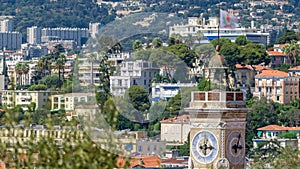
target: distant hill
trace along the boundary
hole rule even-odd
[[[99,22],[105,24],[115,19],[115,14],[113,10],[110,10],[110,7],[103,5],[99,6],[91,0],[1,0],[0,11],[0,15],[6,15],[15,16],[13,20],[15,26],[15,30],[21,32],[25,35],[26,31],[26,27],[34,26],[47,27],[72,27],[87,28],[90,21],[91,22]]]

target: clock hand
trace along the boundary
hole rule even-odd
[[[242,145],[239,145],[240,140],[241,136],[241,135],[239,132],[238,139],[237,143],[232,146],[232,149],[234,149],[234,152],[237,153],[238,149],[242,149],[243,148]]]

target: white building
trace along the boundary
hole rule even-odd
[[[152,97],[151,95],[152,99],[150,100],[155,101],[163,100],[167,101],[171,98],[178,94],[179,90],[182,88],[192,87],[197,86],[197,83],[152,83],[151,87],[152,89],[152,93],[151,91]]]
[[[140,60],[136,60],[138,61],[126,61],[122,62],[120,70],[120,75],[116,76],[110,76],[110,87],[111,93],[115,96],[124,96],[126,90],[132,86],[137,85],[144,87],[149,94],[151,90],[150,86],[151,82],[151,81],[155,74],[159,73],[160,69],[154,64],[151,62]]]
[[[1,91],[2,95],[2,105],[3,105],[10,109],[17,105],[21,105],[24,111],[25,110],[29,109],[26,107],[32,102],[36,104],[36,109],[44,107],[46,104],[50,95],[50,91],[38,91],[20,90],[3,90]]]
[[[98,86],[100,81],[99,76],[99,67],[100,69],[99,63],[95,61],[93,63],[88,60],[88,58],[78,58],[79,63],[78,66],[78,70],[80,85],[83,86],[87,86],[91,84]]]
[[[0,32],[12,32],[13,30],[13,21],[9,19],[3,19],[5,20],[0,20]]]
[[[27,30],[27,42],[30,44],[40,44],[41,42],[42,33],[42,29],[41,28],[36,26],[31,26],[33,27],[28,27]]]
[[[206,40],[212,40],[218,38],[218,18],[216,17],[211,17],[206,21],[204,17],[200,16],[200,18],[198,17],[189,17],[188,20],[188,24],[176,25],[170,26],[169,31],[169,35],[175,34],[179,34],[184,37],[191,35],[195,37],[200,35],[199,32],[203,35]],[[234,29],[226,28],[220,28],[219,31],[220,35],[219,33],[220,38],[227,38],[233,41],[239,36],[246,36],[247,40],[249,40],[255,43],[263,44],[266,48],[269,42],[269,33],[262,32],[259,30],[240,27]]]
[[[98,35],[101,23],[89,23],[89,28],[90,36],[93,38],[97,38],[97,34]]]
[[[187,141],[191,126],[190,121],[190,116],[188,115],[182,115],[180,116],[162,120],[160,123],[161,123],[161,139],[162,141],[166,141],[168,145],[181,145],[185,143],[185,141]]]

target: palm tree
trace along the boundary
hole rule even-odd
[[[142,49],[142,42],[140,40],[136,40],[133,42],[133,46],[132,47],[134,51],[138,51],[138,50]]]
[[[299,43],[298,45],[296,40],[292,40],[291,43],[284,47],[283,52],[283,53],[287,55],[290,59],[290,61],[292,56],[293,59],[293,63],[291,64],[295,66],[297,63],[297,61],[300,51]]]
[[[30,69],[28,63],[23,63],[21,67],[22,75],[23,77],[24,75],[24,85],[25,85],[29,84],[27,83],[28,79],[28,73]]]
[[[22,64],[21,63],[17,63],[15,67],[15,71],[17,74],[18,75],[16,80],[17,84],[18,85],[22,85],[22,76],[21,78],[22,74]]]
[[[152,42],[152,46],[155,48],[157,48],[161,47],[163,43],[161,39],[159,37],[155,37]]]

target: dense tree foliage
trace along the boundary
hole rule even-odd
[[[88,0],[83,0],[79,1],[75,0],[61,1],[50,1],[42,0],[38,1],[34,0],[20,0],[14,1],[1,2],[0,13],[2,15],[8,15],[15,16],[13,20],[15,24],[16,31],[20,31],[26,35],[26,27],[34,26],[45,27],[72,27],[87,28],[90,22],[99,22],[105,24],[111,21],[115,18],[115,14],[109,6],[103,4],[99,6],[92,1]]]

